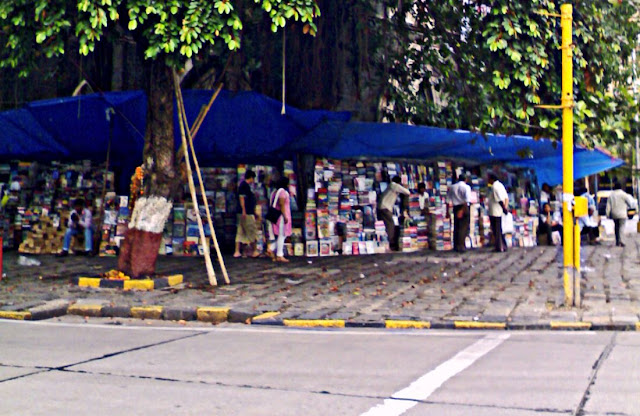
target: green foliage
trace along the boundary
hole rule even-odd
[[[5,47],[0,54],[0,67],[19,68],[21,76],[26,76],[35,64],[35,58],[43,54],[48,57],[64,55],[66,41],[72,36],[77,37],[81,54],[86,55],[94,51],[97,44],[120,20],[137,41],[145,46],[144,55],[146,59],[164,59],[168,65],[181,69],[186,60],[194,56],[205,53],[208,48],[222,41],[230,51],[240,48],[243,23],[230,0],[78,0],[3,0],[0,4],[0,39]],[[321,14],[314,0],[254,0],[255,4],[271,17],[273,32],[285,26],[287,20],[305,21],[304,32],[314,35],[317,29],[313,20]]]
[[[510,1],[498,0],[492,2],[447,0],[422,0],[419,7],[409,7],[414,1],[402,1],[404,13],[395,15],[396,25],[409,27],[405,34],[395,38],[399,53],[394,57],[396,65],[391,74],[390,110],[387,116],[393,120],[508,134],[525,134],[559,139],[561,135],[560,111],[535,108],[539,104],[560,104],[561,82],[560,19],[548,14],[559,14],[562,2],[551,0]],[[574,4],[573,24],[574,60],[575,136],[577,141],[587,145],[608,145],[630,137],[631,120],[638,113],[630,89],[631,69],[630,57],[640,30],[636,15],[640,5],[638,0],[603,1],[599,0],[585,0]]]

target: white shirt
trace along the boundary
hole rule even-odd
[[[92,224],[92,215],[90,209],[85,208],[79,213],[75,209],[71,211],[68,221],[68,228],[76,228],[78,224],[84,228],[90,228]],[[72,219],[73,214],[78,215],[78,221],[76,224]]]
[[[550,201],[550,194],[542,190],[540,193],[540,199],[541,205],[545,205],[543,204],[546,203]]]
[[[552,222],[556,222],[560,225],[563,225],[562,213],[558,211],[554,211],[550,213],[551,220]],[[540,215],[540,219],[542,223],[547,223],[547,217],[546,213],[544,213]]]
[[[606,212],[607,217],[614,219],[627,219],[627,210],[630,208],[636,208],[636,202],[633,197],[622,190],[618,189],[611,192],[607,201]]]
[[[470,203],[471,197],[471,187],[463,181],[459,181],[450,187],[447,197],[453,206],[462,205],[466,205]]]
[[[391,182],[388,187],[385,191],[382,196],[382,200],[380,205],[380,209],[385,209],[389,211],[393,212],[393,208],[396,202],[396,200],[399,194],[410,195],[410,191],[402,186],[394,182]]]
[[[429,195],[426,191],[425,193],[421,195],[419,193],[419,202],[420,210],[424,210],[427,205],[428,197],[429,199]]]
[[[489,194],[489,205],[488,209],[489,213],[489,216],[497,217],[501,217],[504,213],[500,203],[508,199],[508,195],[504,186],[500,181],[496,180],[491,187]]]

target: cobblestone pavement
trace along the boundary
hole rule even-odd
[[[208,284],[203,260],[199,258],[177,257],[159,257],[157,272],[164,275],[180,273],[184,275],[184,283],[176,287],[147,291],[79,287],[72,284],[71,279],[77,276],[96,276],[116,267],[116,258],[99,258],[39,256],[34,258],[42,263],[38,266],[19,266],[19,254],[10,251],[4,255],[4,278],[0,283],[0,311],[26,311],[56,302],[99,305],[118,309],[152,305],[187,313],[199,307],[222,306],[249,318],[270,311],[280,312],[277,319],[335,319],[362,326],[387,320],[429,321],[433,327],[459,321],[503,323],[511,327],[545,327],[551,322],[586,322],[601,328],[626,326],[639,329],[640,264],[639,257],[640,238],[635,234],[626,236],[627,247],[617,248],[609,241],[597,246],[583,247],[582,308],[563,306],[561,247],[516,248],[502,254],[484,248],[463,254],[428,251],[380,255],[313,258],[293,258],[290,264],[273,263],[268,259],[225,259],[232,284],[213,287]],[[165,319],[180,319],[181,314],[165,315]],[[220,269],[216,267],[218,280],[223,281]]]

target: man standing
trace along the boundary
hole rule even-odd
[[[625,245],[622,241],[622,235],[624,226],[626,222],[628,209],[632,208],[636,208],[636,202],[632,196],[623,191],[620,183],[616,182],[614,185],[614,190],[608,197],[606,209],[606,216],[614,220],[615,226],[615,230],[616,246],[624,247]]]
[[[461,253],[466,250],[465,239],[469,232],[470,222],[470,213],[469,206],[471,198],[471,188],[466,182],[466,177],[463,173],[458,176],[458,182],[451,186],[448,192],[447,198],[450,204],[453,208],[454,220],[454,250]]]
[[[257,250],[256,244],[257,240],[257,228],[255,216],[256,198],[250,186],[255,180],[256,174],[251,170],[247,170],[244,179],[240,184],[238,190],[238,199],[237,230],[234,257],[241,257],[241,244],[249,245],[252,249],[252,257],[258,257],[260,253]]]
[[[410,191],[401,185],[401,180],[399,176],[394,176],[392,180],[389,184],[386,190],[382,193],[380,205],[378,211],[378,218],[384,222],[389,241],[390,248],[393,250],[397,250],[397,245],[395,239],[395,223],[393,217],[393,211],[397,198],[401,194],[406,195],[410,195]]]
[[[426,185],[423,181],[417,185],[418,196],[419,200],[419,206],[421,215],[426,217],[429,211],[428,204],[429,195],[426,191]]]
[[[502,216],[508,214],[508,195],[504,186],[497,178],[497,176],[493,173],[488,173],[488,182],[491,187],[489,191],[488,200],[488,208],[492,233],[494,237],[495,249],[496,252],[504,252],[507,250],[503,235],[502,234]]]

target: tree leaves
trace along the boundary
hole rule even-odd
[[[0,5],[0,25],[22,26],[20,33],[0,33],[1,40],[8,50],[0,56],[0,67],[11,66],[22,66],[24,75],[28,74],[34,62],[31,52],[37,45],[48,56],[55,56],[64,53],[64,45],[70,34],[65,29],[74,26],[80,53],[86,55],[94,51],[97,42],[101,41],[102,35],[110,31],[121,18],[120,13],[126,11],[126,28],[139,43],[147,45],[143,55],[148,59],[164,59],[168,64],[181,69],[186,60],[206,51],[221,39],[230,51],[241,47],[243,23],[236,11],[232,0],[168,0],[164,1],[132,0],[47,0],[28,1],[24,0],[3,0]],[[304,27],[304,33],[315,35],[317,29],[313,20],[321,14],[314,0],[255,0],[256,4],[270,16],[274,31],[284,27],[289,19],[300,20],[307,23]],[[75,6],[78,18],[71,19],[66,16]]]
[[[535,104],[560,104],[561,88],[561,35],[559,19],[550,14],[559,13],[560,2],[552,0],[533,0],[526,2],[498,0],[492,2],[490,7],[478,6],[476,2],[462,2],[454,0],[424,1],[422,7],[411,7],[412,1],[406,0],[400,3],[410,22],[408,31],[399,31],[394,41],[401,45],[391,59],[412,64],[394,68],[390,75],[389,110],[384,114],[391,120],[508,134],[531,134],[537,137],[561,138],[558,110],[536,109]],[[638,0],[612,1],[585,0],[574,4],[573,26],[574,32],[573,40],[576,141],[590,146],[613,144],[629,137],[630,121],[638,112],[630,92],[631,67],[629,58],[640,30],[636,16],[640,5]],[[405,14],[390,14],[398,28],[405,27]],[[387,6],[397,11],[398,2],[389,1]],[[419,50],[409,45],[424,45]]]

